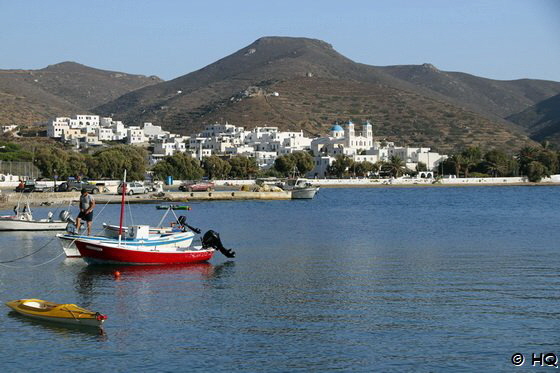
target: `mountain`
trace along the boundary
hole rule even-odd
[[[507,119],[517,124],[526,129],[532,139],[540,142],[547,141],[558,146],[560,143],[560,94],[541,102],[519,113],[509,116]]]
[[[64,62],[37,70],[0,70],[0,124],[30,124],[47,120],[56,116],[73,115],[90,112],[95,107],[105,102],[113,100],[126,93],[150,85],[163,81],[156,77],[149,77],[96,69],[72,62]]]
[[[534,144],[527,136],[524,129],[508,121],[504,117],[521,111],[560,92],[560,83],[535,80],[499,81],[476,77],[468,74],[440,71],[431,65],[378,67],[357,63],[336,52],[331,45],[319,40],[303,38],[265,37],[238,51],[199,70],[172,80],[148,86],[125,94],[117,99],[94,108],[97,113],[113,116],[128,123],[154,122],[171,131],[187,134],[200,130],[205,124],[225,121],[248,128],[272,124],[284,130],[303,130],[312,135],[326,134],[334,121],[353,120],[357,122],[369,119],[374,126],[374,136],[403,144],[431,146],[443,152],[478,144],[485,148],[499,147],[517,149],[527,144]]]
[[[552,96],[560,92],[560,82],[525,79],[502,81],[483,78],[459,72],[449,72],[441,71],[431,64],[408,65],[380,67],[381,70],[397,78],[404,80],[417,86],[431,90],[436,95],[456,105],[496,119],[503,119]]]

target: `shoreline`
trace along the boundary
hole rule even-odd
[[[532,186],[560,186],[560,182],[532,183],[534,182],[519,182],[517,183],[447,183],[443,184],[437,183],[432,184],[424,183],[406,183],[384,184],[332,184],[320,185],[321,188],[430,188],[453,187],[482,187],[486,186],[491,187],[525,186],[531,187]]]
[[[286,200],[291,200],[291,192],[246,192],[230,186],[227,190],[220,186],[215,192],[180,192],[171,190],[166,186],[167,190],[161,193],[155,193],[127,196],[127,202],[137,204],[157,204],[186,203],[192,201],[228,201],[259,200],[263,201]],[[560,182],[553,181],[536,183],[526,182],[494,183],[404,183],[356,183],[346,183],[342,182],[334,184],[330,183],[316,184],[325,189],[338,188],[360,189],[367,188],[396,188],[400,189],[417,188],[457,188],[480,187],[509,187],[516,186],[535,187],[560,186]],[[31,207],[74,205],[78,204],[80,192],[62,192],[30,193],[20,194],[12,191],[8,192],[2,191],[0,195],[0,209],[4,210],[13,208],[17,203],[28,202]],[[98,204],[121,204],[121,196],[114,193],[102,193],[93,195]]]

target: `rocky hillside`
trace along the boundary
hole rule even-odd
[[[93,108],[105,102],[113,100],[126,93],[150,85],[163,81],[156,77],[149,77],[96,69],[71,62],[64,62],[38,70],[0,70],[0,124],[30,124],[47,120],[55,116],[72,115],[89,112]]]
[[[526,130],[531,138],[540,142],[547,141],[560,148],[560,94],[541,102],[517,114],[508,117],[507,119],[518,124]]]
[[[297,130],[302,129],[311,134],[325,134],[335,120],[371,120],[375,129],[374,135],[406,144],[421,144],[447,151],[468,145],[497,146],[513,149],[531,142],[524,131],[503,118],[521,111],[560,92],[560,83],[536,80],[496,81],[461,73],[443,72],[430,65],[377,67],[356,63],[338,53],[328,44],[319,40],[300,38],[266,37],[202,69],[169,81],[149,86],[126,94],[95,109],[99,114],[113,114],[128,123],[155,122],[172,131],[189,134],[214,121],[226,121],[249,128],[260,125],[275,125],[283,129]]]
[[[525,79],[506,81],[493,80],[479,77],[459,72],[447,72],[439,70],[431,64],[409,65],[382,67],[378,68],[395,77],[431,91],[439,97],[456,105],[498,119],[503,119],[529,107],[560,92],[560,82]]]

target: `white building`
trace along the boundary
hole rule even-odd
[[[88,143],[95,143],[105,141],[109,141],[122,140],[128,136],[128,130],[121,121],[114,121],[109,117],[105,117],[101,118],[97,115],[77,115],[76,118],[64,117],[57,117],[47,125],[47,136],[60,139],[63,141],[67,141],[78,138],[82,138],[87,135],[97,136],[97,140],[88,141]]]
[[[277,159],[277,153],[275,152],[257,151],[254,152],[254,156],[257,166],[261,169],[267,169],[271,168],[274,164],[276,157]]]
[[[163,139],[169,137],[170,133],[167,131],[163,131],[161,127],[162,126],[156,126],[151,123],[147,122],[145,122],[143,128],[144,135],[148,140]]]
[[[144,135],[144,133],[143,129],[137,126],[131,126],[127,128],[127,132],[126,143],[129,144],[137,144],[147,142],[147,139]]]
[[[47,125],[47,136],[53,138],[61,138],[63,135],[65,130],[69,129],[70,127],[70,121],[71,119],[67,117],[57,117]]]
[[[372,163],[389,161],[391,157],[396,156],[403,160],[406,164],[407,169],[415,170],[419,162],[426,164],[428,170],[434,170],[447,156],[430,151],[430,148],[419,148],[397,147],[391,142],[381,142],[373,140],[372,126],[369,122],[363,123],[361,133],[356,133],[355,126],[352,122],[349,122],[343,127],[337,124],[332,127],[329,136],[317,138],[311,141],[311,149],[315,159],[315,168],[307,175],[311,177],[327,177],[329,167],[338,155],[344,155],[349,157],[355,162],[362,162],[367,161]]]
[[[2,133],[12,132],[13,131],[17,129],[18,125],[3,125],[2,128]]]

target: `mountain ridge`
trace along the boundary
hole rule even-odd
[[[482,132],[501,132],[499,138],[510,148],[532,142],[527,138],[523,139],[523,129],[503,117],[523,110],[541,100],[560,92],[560,83],[544,81],[496,81],[467,74],[441,71],[431,64],[381,67],[357,63],[337,52],[330,44],[317,39],[278,37],[264,37],[201,69],[176,78],[131,92],[96,108],[103,115],[115,114],[127,122],[156,121],[167,129],[186,134],[190,134],[215,121],[227,120],[241,126],[276,125],[285,130],[305,130],[310,133],[326,133],[334,120],[364,119],[381,120],[380,133],[389,137],[415,143],[435,137],[434,145],[439,148],[452,148],[465,145],[491,145],[492,137],[485,141]],[[242,97],[244,91],[256,86],[265,92],[279,91],[279,98]],[[444,127],[454,128],[467,127],[466,139],[454,140],[453,136],[461,134],[458,130],[450,137]],[[347,97],[362,97],[355,100],[338,99],[337,86],[342,86]],[[395,96],[396,100],[384,100],[372,91],[378,91]],[[422,108],[423,98],[433,110],[432,115]],[[438,140],[443,138],[453,142],[450,147]],[[313,88],[320,90],[322,97],[314,97]],[[288,98],[297,96],[299,90],[302,96],[292,101]],[[303,100],[313,105],[303,106],[298,100]],[[406,102],[399,102],[398,96],[406,97]],[[284,113],[286,120],[279,119],[279,113]],[[362,92],[366,84],[371,93]],[[414,119],[416,113],[421,113],[418,119]],[[325,89],[327,80],[331,88]],[[455,118],[468,118],[453,122]],[[407,111],[402,108],[410,104]],[[384,110],[391,114],[382,115]]]
[[[303,130],[312,135],[325,135],[333,122],[370,120],[374,123],[375,135],[405,144],[429,146],[448,151],[472,145],[512,149],[536,143],[527,136],[536,136],[529,123],[513,119],[516,115],[560,93],[560,82],[529,79],[502,81],[478,77],[466,73],[443,71],[431,64],[412,65],[376,66],[355,62],[336,51],[332,45],[317,39],[272,36],[260,38],[247,46],[200,69],[167,81],[157,78],[96,69],[74,62],[66,61],[37,70],[0,70],[0,121],[4,124],[23,122],[44,121],[55,116],[72,115],[89,112],[113,117],[130,125],[152,122],[162,125],[164,129],[183,134],[194,134],[206,124],[225,121],[246,127],[274,125],[283,130]]]
[[[0,124],[7,124],[31,125],[36,122],[43,122],[56,116],[74,115],[78,113],[87,113],[93,108],[105,102],[118,98],[123,94],[150,84],[161,82],[162,80],[153,76],[133,75],[120,72],[97,69],[73,62],[66,61],[35,70],[0,70]]]

